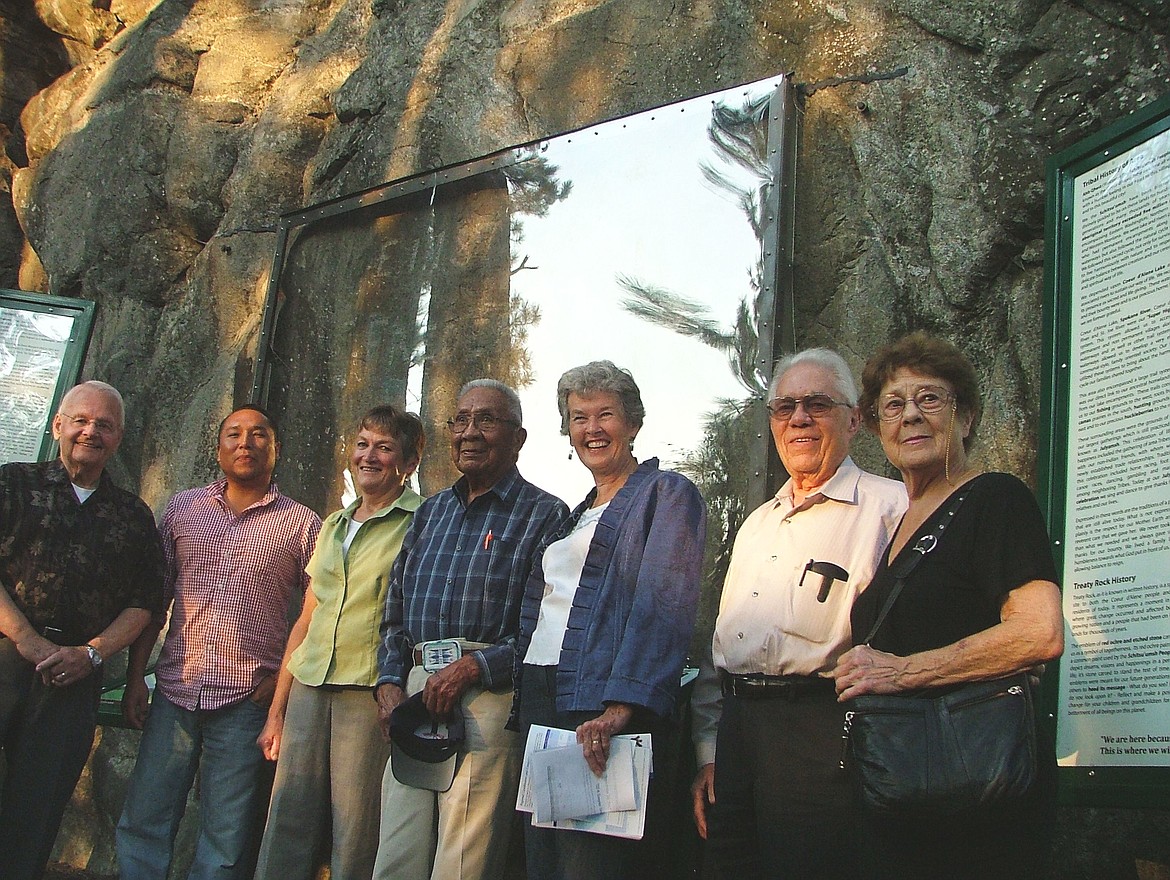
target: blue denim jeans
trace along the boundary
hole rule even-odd
[[[186,710],[172,704],[156,691],[140,744],[138,757],[130,782],[124,810],[115,833],[121,880],[165,880],[171,865],[174,841],[197,769],[200,774],[200,826],[189,880],[233,880],[240,876],[240,862],[248,851],[264,759],[255,742],[266,720],[266,710],[249,700],[216,710]]]

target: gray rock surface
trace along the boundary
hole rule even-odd
[[[798,168],[797,321],[799,343],[837,345],[857,369],[874,346],[911,327],[928,327],[959,340],[977,361],[988,396],[982,462],[1034,481],[1040,389],[1044,158],[1170,91],[1170,13],[1164,0],[812,0],[796,4],[769,0],[326,0],[54,2],[21,3],[0,1],[0,132],[7,150],[0,172],[0,284],[96,300],[100,308],[85,375],[114,382],[127,394],[130,428],[114,474],[159,509],[171,492],[211,477],[212,422],[248,393],[276,223],[282,212],[608,118],[787,70],[806,87],[804,134]],[[1057,876],[1136,877],[1135,860],[1170,864],[1166,819],[1156,813],[1068,810]],[[133,750],[133,735],[114,731],[104,735],[95,761],[62,844],[62,857],[100,873],[114,871],[108,836]],[[301,338],[323,368],[303,405],[319,405],[346,376],[348,354],[308,331],[349,301],[342,289],[328,302],[300,303],[281,320],[284,333]],[[336,487],[319,485],[310,501],[327,509]],[[880,467],[880,449],[863,440],[861,460]]]

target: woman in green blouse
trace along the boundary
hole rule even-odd
[[[377,705],[372,695],[378,673],[376,653],[389,572],[421,497],[405,484],[419,464],[425,441],[422,424],[416,416],[387,405],[372,408],[361,420],[350,458],[350,469],[359,498],[325,520],[307,570],[312,580],[299,618],[292,628],[268,720],[258,742],[267,759],[277,761],[274,787],[255,880],[290,880],[314,878],[324,835],[332,829],[330,864],[332,880],[370,880],[377,848],[381,785],[388,749],[378,726]]]

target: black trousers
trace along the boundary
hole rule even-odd
[[[93,741],[102,682],[99,670],[65,689],[44,685],[32,665],[22,658],[11,640],[0,637],[0,736],[6,767],[0,799],[0,876],[7,880],[38,880],[49,857],[65,810],[88,757]]]
[[[725,694],[718,735],[715,769],[715,803],[709,807],[707,857],[715,866],[715,876],[735,880],[751,878],[780,878],[802,880],[854,878],[855,850],[851,786],[846,773],[839,768],[844,712],[829,682],[823,687],[799,693],[793,701],[782,697],[751,699]]]

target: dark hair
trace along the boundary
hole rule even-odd
[[[266,410],[257,404],[251,403],[246,403],[234,407],[221,421],[217,430],[217,441],[222,435],[224,426],[229,418],[237,412],[248,410],[254,411],[263,416],[268,423],[273,435],[273,439],[279,441],[278,429],[276,423]]]
[[[599,392],[610,392],[618,398],[626,422],[637,429],[643,425],[645,411],[639,389],[630,372],[607,360],[600,360],[569,369],[558,379],[557,400],[562,421],[561,432],[564,436],[569,433],[568,422],[568,397],[571,392],[584,397]]]
[[[982,413],[982,403],[975,371],[969,359],[951,342],[920,330],[915,331],[880,349],[867,360],[862,373],[862,391],[859,403],[863,420],[869,429],[876,431],[878,422],[875,407],[882,388],[899,369],[906,368],[946,381],[954,390],[957,411],[971,416],[971,428],[964,440],[964,449],[968,451],[975,438]]]
[[[423,424],[416,414],[401,410],[391,404],[383,404],[372,407],[364,414],[358,425],[358,431],[365,429],[392,436],[397,440],[404,456],[421,460],[426,441]]]

